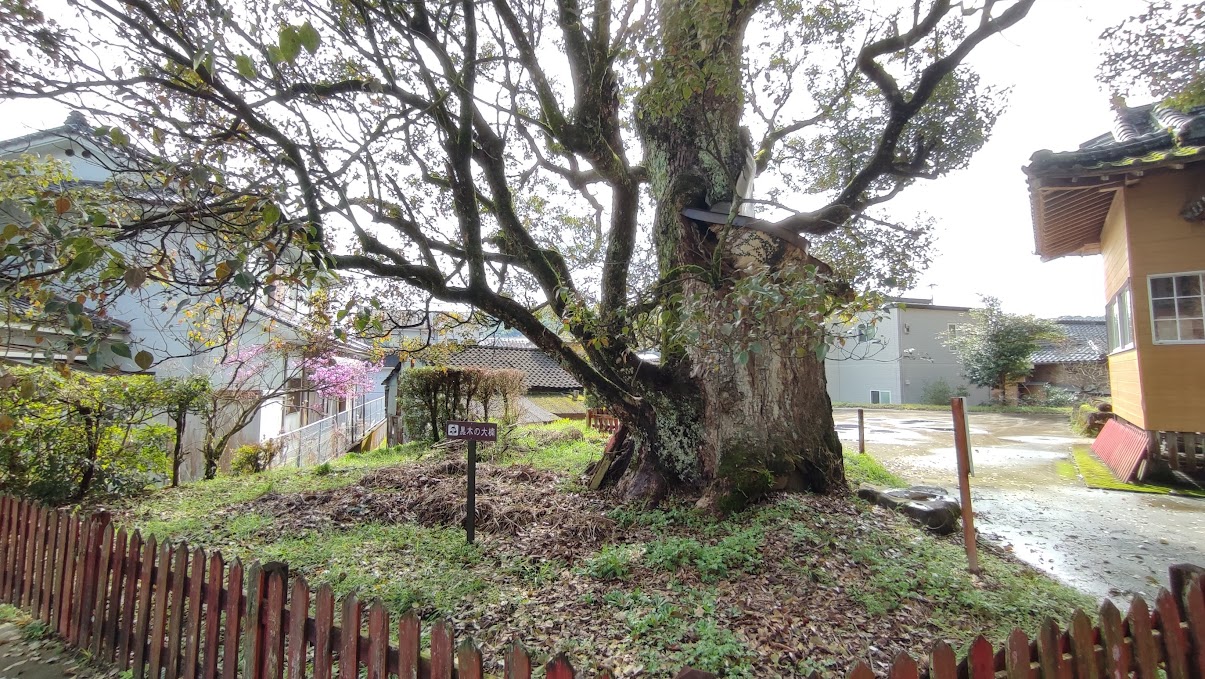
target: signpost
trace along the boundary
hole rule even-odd
[[[448,439],[462,439],[468,441],[467,489],[465,526],[468,543],[472,544],[474,540],[475,520],[475,488],[476,466],[476,446],[478,441],[493,442],[497,440],[497,424],[484,422],[450,421],[446,424],[446,435]]]
[[[966,401],[965,397],[956,397],[951,399],[951,404],[957,463],[964,539],[969,571],[976,574],[980,572],[977,556],[976,536],[974,527],[969,478],[973,471],[969,441],[969,421],[965,405]]]

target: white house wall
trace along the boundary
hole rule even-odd
[[[900,347],[898,341],[898,321],[894,314],[889,313],[875,324],[874,337],[868,342],[859,342],[855,333],[847,338],[844,346],[838,345],[833,348],[825,362],[825,368],[829,396],[835,402],[870,403],[872,390],[891,392],[891,402],[898,402],[900,389]],[[869,315],[865,315],[860,318],[864,323],[870,319]]]
[[[906,354],[910,353],[913,358],[905,358],[900,364],[903,398],[905,403],[922,403],[925,386],[944,380],[953,390],[963,386],[968,391],[968,403],[975,405],[989,401],[989,389],[972,385],[964,378],[961,361],[944,345],[944,335],[951,325],[958,326],[970,323],[972,319],[967,310],[945,307],[931,307],[916,305],[897,309],[900,320],[901,338]]]

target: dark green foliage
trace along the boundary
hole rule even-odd
[[[472,420],[482,416],[500,414],[502,423],[513,423],[517,418],[518,399],[525,393],[522,372],[508,369],[498,370],[474,367],[423,366],[404,371],[399,382],[399,394],[411,437],[438,440],[448,420]]]
[[[1205,26],[1200,19],[1205,13],[1205,2],[1172,3],[1162,0],[1145,3],[1145,11],[1105,31],[1101,36],[1106,48],[1100,71],[1101,84],[1110,91],[1119,94],[1138,93],[1144,95],[1148,92],[1182,110],[1205,103],[1205,77],[1202,72],[1202,44],[1205,40]]]
[[[956,388],[951,386],[947,381],[939,377],[937,380],[928,382],[923,386],[921,399],[922,403],[930,405],[949,406],[951,399],[959,396],[964,397],[968,395],[968,391],[965,385],[958,385]]]
[[[0,491],[31,497],[52,504],[79,501],[90,495],[126,495],[140,491],[151,483],[163,479],[168,467],[166,453],[173,441],[173,428],[150,421],[162,407],[159,388],[150,376],[99,376],[58,368],[13,366],[0,375]]]
[[[246,444],[238,447],[234,452],[231,459],[231,472],[236,475],[258,474],[266,470],[279,450],[269,441],[260,443]]]
[[[632,554],[630,548],[607,545],[599,553],[585,561],[583,571],[592,578],[603,580],[623,580],[628,578],[631,573]]]
[[[961,360],[965,377],[974,384],[1003,390],[1008,383],[1028,375],[1033,367],[1031,357],[1043,341],[1063,339],[1064,334],[1054,322],[1030,316],[1004,313],[998,299],[986,296],[981,299],[985,307],[971,311],[972,323],[958,326],[956,333],[944,335],[944,343]]]

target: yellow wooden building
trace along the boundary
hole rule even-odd
[[[1036,251],[1044,260],[1073,255],[1103,255],[1109,347],[1108,364],[1114,412],[1125,429],[1140,436],[1142,453],[1176,470],[1195,475],[1205,473],[1201,444],[1205,442],[1205,279],[1205,109],[1184,113],[1159,105],[1128,107],[1117,99],[1114,131],[1090,140],[1073,152],[1037,151],[1024,171],[1029,177]],[[1128,452],[1098,451],[1119,476],[1141,476],[1161,465],[1142,465]],[[1116,432],[1102,447],[1135,446],[1135,436]],[[1125,457],[1132,467],[1110,461],[1109,455]]]

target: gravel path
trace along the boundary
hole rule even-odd
[[[1150,600],[1161,586],[1168,586],[1167,566],[1178,562],[1205,564],[1205,500],[1156,495],[1087,489],[1080,480],[1058,470],[1071,462],[1071,446],[1090,442],[1072,435],[1063,416],[987,414],[970,413],[975,477],[971,478],[973,506],[980,535],[1012,549],[1020,559],[1097,598],[1127,601],[1136,593]],[[866,410],[867,450],[893,471],[912,482],[943,486],[958,495],[950,414],[939,412]],[[843,409],[836,412],[840,438],[857,446],[856,411]]]

